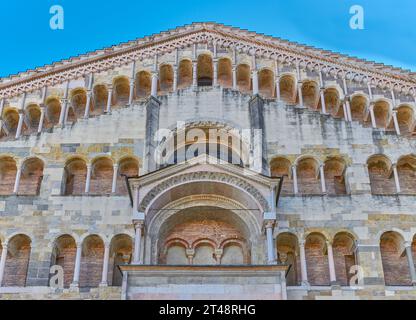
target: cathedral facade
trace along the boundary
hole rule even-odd
[[[165,32],[100,50],[1,79],[0,84],[0,299],[416,299],[416,217],[416,77],[411,72],[214,23],[195,23]]]

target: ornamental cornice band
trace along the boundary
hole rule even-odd
[[[213,23],[197,23],[149,37],[144,38],[114,47],[90,53],[88,59],[81,56],[49,66],[26,72],[36,74],[24,76],[24,73],[14,76],[18,79],[4,79],[4,83],[0,85],[0,98],[9,98],[23,93],[40,89],[45,86],[52,86],[93,73],[102,72],[135,61],[161,54],[169,53],[176,49],[184,48],[196,43],[215,43],[220,46],[228,48],[234,48],[238,51],[275,60],[281,63],[297,65],[301,68],[312,70],[321,71],[334,77],[344,77],[349,80],[368,83],[382,88],[386,88],[414,96],[416,95],[416,80],[410,72],[385,66],[379,71],[374,63],[356,59],[346,56],[300,45],[242,30]]]

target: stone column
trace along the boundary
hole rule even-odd
[[[77,245],[76,253],[75,264],[74,268],[73,281],[71,284],[71,287],[78,287],[79,285],[79,280],[81,264],[82,248],[82,243],[78,243],[77,241],[76,247]]]
[[[3,112],[5,103],[5,99],[3,97],[0,101],[0,119],[2,116]]]
[[[252,94],[255,95],[259,94],[258,76],[258,74],[257,70],[253,70],[252,73],[252,83],[253,89]]]
[[[405,242],[405,249],[408,262],[409,266],[410,276],[411,274],[412,285],[416,286],[416,273],[413,256],[412,249],[412,243],[410,242]],[[0,284],[1,286],[1,282]]]
[[[330,280],[331,284],[337,283],[336,282],[335,264],[334,262],[333,251],[332,244],[329,242],[331,241],[326,241],[328,256],[328,262],[329,268]]]
[[[370,100],[374,99],[373,98],[372,91],[370,83],[367,83],[368,92]]]
[[[155,97],[156,99],[157,95],[158,79],[158,74],[155,70],[155,72],[152,72],[151,79],[151,96]]]
[[[397,193],[400,193],[401,191],[400,183],[397,169],[397,165],[395,164],[392,165],[392,166],[394,178],[396,190]]]
[[[2,246],[2,251],[0,261],[0,288],[2,285],[4,275],[5,267],[5,266],[7,255],[8,249],[8,245],[7,243],[3,243]]]
[[[327,114],[326,107],[325,99],[324,94],[324,90],[326,89],[322,88],[320,90],[321,104],[322,108],[322,112],[323,114]]]
[[[391,89],[391,95],[393,106],[394,108],[396,105],[396,100],[395,96],[394,91],[395,90]]]
[[[87,195],[90,191],[90,187],[91,175],[92,168],[91,164],[87,164],[87,172],[85,188],[85,192]]]
[[[302,285],[309,285],[308,281],[307,272],[306,256],[305,247],[305,240],[301,240],[299,241],[300,257],[301,271],[301,275]]]
[[[18,139],[21,135],[23,126],[24,118],[24,110],[21,109],[17,112],[19,112],[19,119],[16,134],[15,138]]]
[[[108,286],[108,282],[107,280],[108,276],[108,272],[109,258],[110,244],[106,243],[105,242],[104,255],[103,262],[102,275],[102,279],[100,285],[100,286],[104,287]]]
[[[89,89],[87,92],[87,97],[85,109],[84,114],[84,119],[88,119],[89,118],[90,108],[92,93],[91,89],[90,91]]]
[[[131,106],[133,102],[134,92],[134,78],[130,79],[130,85],[129,98],[128,105],[130,105]]]
[[[65,121],[66,119],[66,115],[68,106],[68,102],[69,84],[69,79],[66,83],[66,85],[64,95],[62,99],[62,105],[59,120],[59,126],[64,126]]]
[[[278,102],[281,101],[280,90],[280,77],[276,77],[275,84],[276,95],[276,99]]]
[[[397,111],[392,111],[392,114],[394,125],[397,135],[400,135],[401,134],[399,124],[397,117]]]
[[[220,265],[221,264],[221,260],[223,253],[223,249],[215,249],[215,250],[214,254],[217,265]]]
[[[298,81],[298,90],[299,104],[302,108],[304,104],[303,103],[302,88],[302,81]]]
[[[374,103],[370,103],[369,109],[370,111],[370,117],[372,125],[372,128],[377,128],[377,127],[374,111]]]
[[[237,69],[236,65],[233,65],[232,68],[232,86],[233,90],[237,90],[238,89],[237,84]]]
[[[107,100],[106,113],[111,113],[111,106],[112,100],[113,88],[110,84],[107,89],[108,89],[108,96]]]
[[[195,254],[195,250],[193,249],[186,249],[186,255],[188,259],[188,262],[191,266],[193,263],[193,259]]]
[[[118,170],[118,164],[114,164],[113,166],[113,170],[112,187],[112,193],[115,193],[116,191],[117,186]]]
[[[292,176],[293,182],[294,194],[298,194],[299,191],[298,190],[297,172],[297,168],[296,165],[292,165]]]
[[[134,220],[133,222],[135,230],[134,248],[133,259],[132,263],[135,264],[142,264],[141,257],[141,246],[142,234],[142,230],[144,225],[144,221],[142,220]]]
[[[267,242],[267,252],[268,264],[274,264],[275,262],[275,258],[273,240],[273,229],[275,222],[274,220],[268,220],[266,221],[265,222],[265,226]]]
[[[13,192],[15,194],[19,193],[18,192],[19,186],[20,185],[20,181],[22,170],[21,164],[20,166],[19,164],[17,170],[16,174],[14,187]]]
[[[193,62],[193,80],[192,85],[194,88],[197,87],[197,62],[195,59]]]
[[[37,132],[40,133],[42,132],[43,128],[44,121],[45,117],[46,108],[43,104],[40,109],[41,113],[39,122]]]
[[[176,92],[177,90],[178,74],[178,67],[176,63],[173,67],[174,76],[173,79],[173,91]]]
[[[321,187],[321,189],[322,193],[326,193],[326,185],[324,171],[324,164],[321,164],[319,169],[320,173]]]
[[[213,61],[213,85],[215,88],[218,84],[218,59],[214,58]]]
[[[351,122],[352,120],[351,106],[350,104],[349,97],[344,98],[346,99],[345,103],[347,116],[346,119],[347,121]]]

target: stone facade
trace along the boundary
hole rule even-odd
[[[238,284],[232,293],[237,298],[246,297],[247,285],[256,293],[264,289],[277,299],[415,299],[416,215],[415,96],[416,79],[408,72],[339,55],[334,60],[325,52],[286,43],[280,40],[212,23],[201,23],[180,28],[42,68],[42,74],[30,71],[1,80],[0,88],[0,299],[63,299],[198,298],[201,288],[192,287],[192,280],[205,285],[212,299],[232,282]],[[63,288],[55,288],[51,267],[58,265],[63,269]],[[214,129],[222,131],[229,140],[213,139],[207,133]],[[164,277],[156,270],[166,264],[174,276]],[[254,271],[262,266],[277,277],[256,275]],[[175,149],[171,152],[160,148],[172,141]],[[205,272],[197,265],[212,265]],[[238,149],[228,142],[240,140]],[[206,149],[194,148],[195,140]],[[220,273],[227,266],[233,271]]]

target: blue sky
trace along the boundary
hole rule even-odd
[[[2,45],[0,52],[0,77],[2,77],[90,51],[197,21],[214,21],[302,43],[416,71],[416,1],[412,0],[270,0],[207,0],[203,1],[195,0],[172,1],[156,0],[151,1],[61,0],[18,0],[16,1],[3,1],[0,5],[0,18]],[[65,30],[52,30],[49,26],[50,15],[49,8],[53,5],[60,5],[64,8]],[[352,30],[349,26],[350,15],[349,10],[352,5],[361,5],[364,10],[365,30]]]

